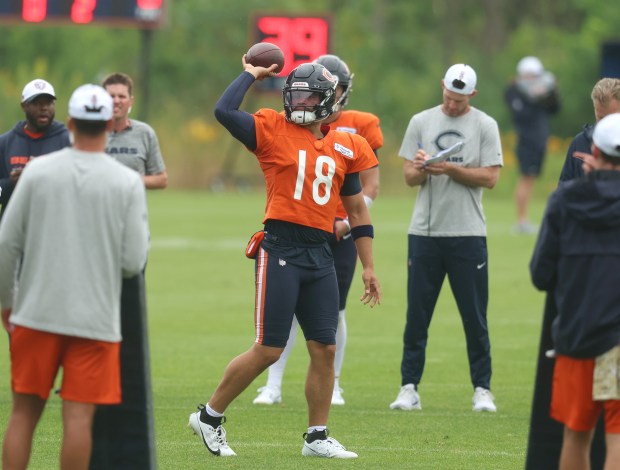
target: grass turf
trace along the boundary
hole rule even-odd
[[[239,468],[339,468],[502,469],[522,469],[525,456],[535,363],[542,313],[543,296],[529,282],[528,264],[536,237],[511,235],[514,213],[510,198],[487,191],[484,204],[488,222],[490,285],[489,323],[494,371],[492,386],[498,408],[497,414],[478,414],[471,411],[472,388],[470,384],[462,326],[447,281],[443,289],[430,330],[426,369],[420,388],[423,410],[416,412],[391,411],[388,407],[401,386],[399,372],[406,301],[406,233],[415,194],[382,195],[373,207],[372,214],[376,232],[375,247],[376,272],[382,284],[383,304],[373,310],[358,304],[361,282],[358,269],[346,309],[349,335],[341,382],[347,405],[332,409],[329,426],[334,437],[361,456],[356,461],[327,461],[301,458],[302,435],[307,423],[303,386],[308,357],[300,335],[284,376],[283,403],[269,408],[251,405],[257,388],[266,382],[263,374],[227,409],[228,441],[239,457],[228,459],[213,458],[186,426],[189,413],[210,396],[228,362],[253,342],[253,263],[244,257],[245,242],[260,225],[264,203],[264,192],[219,193],[171,191],[149,193],[152,246],[146,276],[153,380],[158,464],[160,469]],[[53,395],[36,434],[30,469],[56,468],[61,431],[59,397]],[[5,383],[0,392],[0,426],[5,426],[10,408],[8,353],[0,364]],[[545,199],[539,196],[531,206],[535,221],[540,219]],[[5,334],[2,341],[6,352],[8,343]]]

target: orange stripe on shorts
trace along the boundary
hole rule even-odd
[[[264,308],[266,284],[266,276],[268,260],[268,254],[264,249],[259,248],[256,276],[255,299],[255,315],[256,343],[262,344],[264,335]]]

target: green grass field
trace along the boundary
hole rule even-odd
[[[488,229],[490,280],[489,320],[494,370],[492,385],[498,407],[497,414],[476,414],[471,411],[472,388],[469,379],[463,330],[447,281],[444,286],[431,327],[425,373],[420,388],[423,411],[401,412],[387,408],[401,387],[399,370],[406,300],[406,231],[413,205],[414,191],[392,196],[387,188],[371,210],[376,229],[375,248],[376,272],[382,284],[383,303],[372,310],[359,304],[362,286],[358,271],[347,309],[349,337],[341,382],[347,406],[333,409],[329,423],[332,435],[360,456],[356,461],[327,461],[301,458],[302,434],[307,427],[303,385],[308,358],[303,342],[299,340],[285,373],[282,404],[270,408],[251,405],[257,388],[265,384],[263,375],[227,409],[229,443],[239,457],[228,459],[213,458],[186,426],[189,413],[208,399],[229,360],[249,347],[253,340],[253,264],[243,256],[246,242],[260,225],[264,204],[264,192],[224,193],[168,191],[149,193],[152,246],[146,275],[153,379],[158,463],[160,469],[238,468],[280,469],[315,468],[521,469],[524,465],[536,354],[542,315],[543,294],[536,291],[529,281],[528,265],[535,237],[511,235],[514,210],[509,196],[487,192],[485,198]],[[60,399],[53,395],[36,434],[30,469],[56,469],[60,432]],[[5,354],[0,366],[4,384],[0,392],[0,426],[4,428],[10,407],[9,371],[6,334],[1,336]],[[546,198],[538,195],[531,210],[538,221]]]

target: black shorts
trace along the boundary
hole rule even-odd
[[[294,314],[296,315],[306,340],[312,340],[325,344],[335,344],[335,336],[338,320],[338,290],[335,270],[333,264],[318,268],[300,267],[270,254],[261,247],[256,258],[255,269],[256,288],[255,293],[255,319],[256,343],[267,346],[284,348],[288,339]]]
[[[531,176],[539,176],[541,172],[546,149],[546,142],[533,142],[519,141],[516,150],[519,166],[520,175]]]

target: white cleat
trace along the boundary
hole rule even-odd
[[[259,395],[253,400],[253,404],[257,405],[272,405],[281,403],[282,399],[280,390],[267,386],[265,386],[258,389]]]
[[[309,443],[305,441],[302,450],[302,455],[310,457],[333,458],[340,458],[344,459],[357,458],[358,456],[355,452],[347,451],[335,438],[327,437],[327,433],[325,439],[317,439]],[[304,440],[308,435],[304,434]]]
[[[496,405],[494,403],[494,397],[491,392],[487,389],[480,387],[476,387],[475,390],[472,401],[473,405],[473,411],[480,412],[480,411],[495,412],[497,411]]]
[[[209,451],[214,455],[223,457],[236,456],[236,454],[228,445],[226,438],[226,432],[221,425],[216,428],[200,421],[200,414],[205,405],[200,405],[197,412],[190,414],[188,426],[193,430],[194,434],[202,437],[203,442]]]
[[[421,404],[420,397],[413,384],[407,384],[402,386],[397,397],[395,401],[390,404],[390,409],[413,410],[422,410]]]
[[[331,401],[331,405],[341,406],[345,405],[345,401],[342,395],[343,391],[343,389],[339,387],[335,388],[334,388]]]

